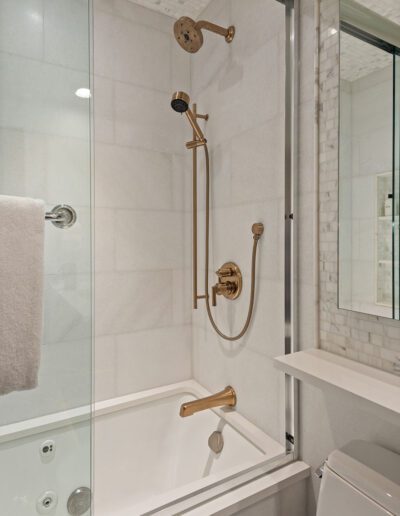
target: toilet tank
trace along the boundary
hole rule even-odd
[[[393,515],[400,516],[400,455],[392,452],[375,444],[362,441],[353,441],[342,448],[334,451],[330,454],[325,464],[318,503],[317,516],[383,516]]]

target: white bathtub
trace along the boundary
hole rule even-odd
[[[198,491],[209,485],[234,475],[239,472],[284,455],[285,451],[282,445],[269,437],[235,411],[218,409],[201,412],[187,418],[180,418],[179,413],[180,404],[185,401],[209,395],[207,391],[194,381],[189,381],[97,403],[94,427],[94,500],[95,516],[133,516],[145,514]],[[208,438],[215,429],[221,431],[224,438],[224,448],[218,456],[208,448]]]
[[[201,492],[204,488],[235,477],[237,473],[251,469],[260,464],[276,461],[285,456],[284,447],[269,437],[235,411],[218,409],[201,412],[187,418],[179,417],[179,406],[184,401],[211,394],[194,381],[188,381],[96,403],[93,409],[93,469],[94,479],[93,516],[137,516],[145,514],[178,500],[185,504],[185,497]],[[66,516],[66,505],[68,497],[75,488],[82,486],[90,487],[91,407],[83,407],[0,427],[0,484],[1,516],[31,516],[36,514],[36,504],[41,495],[50,490],[58,496],[58,503],[49,516]],[[225,443],[222,452],[217,456],[208,448],[208,438],[214,430],[221,430]],[[39,452],[41,444],[49,439],[55,440],[57,449],[53,461],[41,460]],[[163,514],[173,514],[169,508]]]

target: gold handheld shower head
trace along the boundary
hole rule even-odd
[[[196,22],[192,19],[188,17],[181,17],[174,23],[174,35],[179,45],[186,51],[190,53],[195,53],[203,46],[203,38],[202,29],[208,30],[224,37],[226,42],[229,43],[233,40],[235,33],[235,27],[230,25],[227,29],[204,20]]]
[[[173,110],[179,113],[185,113],[199,141],[198,143],[201,145],[207,142],[197,122],[196,117],[190,108],[190,98],[188,94],[181,91],[176,91],[172,96],[171,102],[171,106]]]

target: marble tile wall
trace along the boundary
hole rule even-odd
[[[90,128],[89,101],[76,97],[75,92],[78,88],[89,87],[89,31],[88,2],[78,0],[2,0],[0,4],[0,69],[1,73],[0,110],[0,193],[4,195],[26,196],[44,199],[48,209],[63,203],[72,205],[77,212],[78,220],[74,227],[61,231],[47,222],[45,232],[45,283],[44,338],[38,388],[31,391],[12,393],[0,399],[0,425],[87,404],[91,397],[91,323],[90,200]]]
[[[125,0],[96,0],[95,8],[96,247],[96,398],[100,399],[176,381],[192,376],[209,390],[216,391],[231,383],[238,392],[240,412],[277,439],[283,440],[283,378],[272,366],[272,358],[283,352],[284,154],[284,6],[278,2],[227,0],[212,1],[201,15],[223,25],[236,24],[237,36],[230,46],[214,34],[205,34],[204,47],[196,54],[189,56],[172,39],[172,19]],[[204,127],[210,146],[212,187],[211,260],[210,283],[215,280],[214,270],[228,260],[238,261],[244,276],[244,290],[238,301],[231,303],[219,297],[216,318],[223,331],[234,333],[239,331],[245,320],[248,308],[252,241],[251,226],[254,221],[264,221],[266,231],[259,245],[256,308],[250,331],[242,341],[231,343],[217,338],[208,321],[202,300],[196,313],[191,311],[191,154],[185,150],[184,142],[191,138],[190,126],[169,108],[170,93],[176,89],[188,91],[201,112],[210,114],[210,118]],[[199,292],[203,292],[204,252],[204,159],[199,151]],[[307,149],[301,158],[307,160],[311,151]]]
[[[337,309],[337,236],[338,214],[338,83],[339,35],[338,31],[339,15],[339,0],[321,0],[320,32],[320,54],[319,58],[320,74],[319,138],[320,146],[319,162],[320,204],[319,208],[320,226],[319,236],[320,240],[319,250],[320,286],[320,344],[322,348],[388,371],[399,374],[400,354],[400,323],[389,319]]]
[[[137,5],[127,0],[96,0],[94,4],[95,176],[95,399],[103,399],[179,381],[191,377],[191,340],[190,219],[190,176],[185,168],[185,123],[170,107],[171,93],[177,89],[189,91],[190,71],[189,55],[180,50],[173,40],[173,18]]]
[[[191,58],[192,98],[197,102],[199,111],[209,113],[210,119],[204,126],[210,149],[212,188],[210,285],[216,281],[215,270],[228,260],[234,260],[241,268],[244,279],[244,287],[240,298],[233,303],[218,296],[218,306],[213,311],[219,327],[228,334],[238,333],[244,323],[248,310],[252,240],[251,225],[258,220],[265,224],[265,232],[259,244],[256,303],[253,321],[246,336],[237,342],[229,342],[218,337],[208,321],[203,301],[199,301],[199,309],[193,313],[193,376],[213,393],[231,383],[238,393],[238,411],[279,441],[283,440],[283,380],[272,364],[272,358],[283,352],[284,331],[283,268],[284,244],[283,240],[284,216],[284,73],[285,10],[283,5],[275,1],[253,0],[218,0],[210,3],[201,16],[223,25],[234,24],[237,32],[233,44],[227,45],[222,39],[206,33],[204,47]],[[199,151],[199,290],[203,292],[204,259],[203,255],[204,225],[204,159]]]

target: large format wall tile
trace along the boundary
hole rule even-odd
[[[175,327],[165,328],[116,336],[117,362],[117,368],[119,372],[117,379],[117,395],[123,395],[128,393],[157,387],[185,380],[191,378],[191,334],[190,327],[179,326]],[[176,357],[175,361],[170,359]]]
[[[184,263],[183,245],[184,241],[183,214],[179,212],[168,212],[160,211],[156,212],[130,211],[118,210],[116,214],[116,267],[117,271],[132,270],[153,270],[176,269],[183,267]]]
[[[70,204],[75,208],[78,218],[77,223],[67,231],[62,231],[47,221],[45,228],[44,336],[38,389],[15,393],[1,399],[2,424],[54,412],[85,404],[90,401],[91,366],[91,317],[90,148],[90,121],[89,100],[76,97],[75,93],[78,88],[89,87],[89,35],[88,2],[79,0],[3,0],[0,6],[0,57],[1,79],[0,140],[0,186],[2,194],[43,199],[48,210],[59,204]]]
[[[134,332],[140,330],[172,325],[172,271],[166,271],[137,271],[139,272],[109,273],[98,273],[96,279],[96,335],[109,335]]]
[[[173,19],[137,5],[127,0],[96,0],[95,5],[94,111],[95,131],[95,207],[96,332],[102,349],[98,365],[101,377],[96,384],[97,396],[105,398],[149,388],[191,377],[190,313],[191,301],[189,214],[191,175],[184,143],[191,138],[190,128],[170,107],[171,92],[176,89],[190,90],[189,56],[176,48],[172,30]],[[111,367],[105,365],[109,353]]]
[[[2,97],[8,100],[3,102],[0,114],[0,126],[9,128],[20,129],[25,131],[64,136],[89,140],[89,106],[88,102],[75,96],[75,91],[79,88],[88,87],[89,73],[74,70],[5,53],[0,53],[0,71],[2,75]]]
[[[46,61],[78,70],[88,71],[89,67],[89,44],[90,40],[88,33],[90,20],[89,5],[87,1],[75,0],[70,0],[66,3],[65,0],[44,0],[44,57]],[[70,37],[72,33],[75,37]]]
[[[108,145],[96,143],[96,182],[95,186],[96,198],[96,206],[101,207],[108,207],[118,209],[141,210],[148,212],[154,210],[173,210],[172,158],[171,154],[126,146]]]
[[[42,0],[3,0],[0,7],[0,50],[4,52],[8,52],[39,60],[43,58],[43,4]]]

